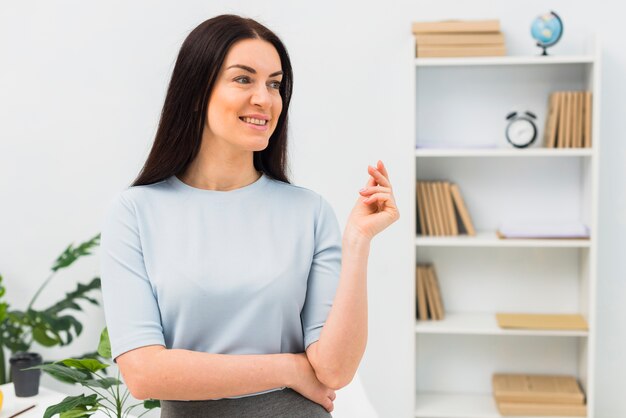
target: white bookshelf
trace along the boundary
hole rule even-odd
[[[496,372],[563,374],[576,376],[586,394],[588,418],[594,418],[594,364],[596,292],[599,117],[600,60],[598,42],[594,41],[586,54],[571,56],[526,57],[428,58],[414,59],[415,123],[415,181],[448,180],[458,184],[477,231],[477,236],[434,237],[417,235],[415,239],[415,263],[433,263],[439,278],[447,318],[440,321],[415,321],[415,418],[500,418],[491,393],[491,375]],[[592,149],[543,149],[543,132],[549,95],[552,90],[593,90]],[[523,220],[581,220],[591,231],[590,239],[499,239],[495,234],[500,222]],[[545,313],[580,313],[588,320],[589,331],[504,330],[498,327],[495,317],[496,312]],[[527,110],[537,114],[538,139],[529,149],[515,149],[507,144],[504,134],[508,112]]]

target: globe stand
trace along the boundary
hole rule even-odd
[[[550,46],[545,46],[541,44],[537,43],[537,46],[543,49],[543,52],[539,55],[542,56],[548,56],[547,49]]]

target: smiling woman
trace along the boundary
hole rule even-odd
[[[367,301],[366,270],[371,238],[399,218],[387,172],[382,162],[368,169],[369,179],[359,195],[342,237],[334,210],[324,198],[311,190],[290,184],[286,176],[287,116],[292,88],[292,71],[288,55],[281,41],[267,28],[253,20],[227,14],[205,21],[192,31],[181,47],[168,89],[153,147],[143,168],[133,186],[121,192],[108,208],[101,232],[101,276],[104,307],[113,355],[132,394],[139,399],[162,399],[162,418],[202,417],[307,418],[330,417],[337,390],[352,380],[365,349],[367,337]]]

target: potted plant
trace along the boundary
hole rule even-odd
[[[111,365],[103,363],[96,358],[87,358],[77,359],[69,358],[53,363],[33,367],[30,369],[40,369],[63,382],[83,385],[94,393],[87,396],[83,394],[76,396],[69,396],[65,398],[58,404],[48,407],[44,414],[44,418],[51,418],[58,414],[62,417],[81,418],[88,417],[101,409],[108,417],[126,418],[134,408],[142,405],[146,410],[139,417],[151,410],[160,406],[160,400],[149,399],[129,406],[125,405],[130,394],[127,388],[124,388],[124,393],[120,395],[120,374],[118,369],[117,378],[105,377],[99,373]],[[112,359],[107,327],[101,333],[97,354],[104,359]]]
[[[5,291],[0,274],[0,385],[11,381],[11,376],[7,376],[7,362],[5,356],[5,348],[14,356],[23,356],[23,353],[29,353],[32,346],[35,342],[45,347],[50,347],[58,345],[64,346],[70,344],[74,338],[81,334],[83,326],[70,312],[83,310],[77,302],[83,300],[99,306],[99,302],[91,297],[91,292],[100,289],[100,277],[95,277],[87,284],[79,283],[74,291],[66,293],[65,297],[53,305],[41,310],[35,309],[34,304],[39,296],[58,271],[71,265],[82,256],[91,255],[90,250],[99,244],[100,233],[89,240],[74,248],[71,243],[56,260],[52,268],[52,272],[35,293],[25,311],[15,310],[9,310],[10,306],[3,298]]]

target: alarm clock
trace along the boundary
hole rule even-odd
[[[538,131],[535,121],[537,116],[527,110],[524,114],[520,115],[516,112],[509,113],[505,119],[509,121],[505,131],[507,141],[516,148],[524,148],[529,146],[536,140]]]

